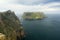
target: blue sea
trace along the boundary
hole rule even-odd
[[[34,20],[28,21],[30,20],[23,20],[22,22],[24,29],[26,33],[26,39],[24,40],[60,40],[60,14],[46,14],[47,18],[45,18],[41,20]]]

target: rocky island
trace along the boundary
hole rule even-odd
[[[17,38],[18,36],[19,40],[24,39],[23,38],[24,34],[24,31],[22,27],[21,23],[18,18],[13,11],[9,10],[8,11],[2,12],[0,12],[0,40],[18,40]],[[5,38],[7,39],[2,39]],[[3,36],[2,37],[2,35],[3,35]]]
[[[42,12],[24,12],[23,17],[23,19],[30,20],[40,20],[45,18],[46,17],[44,13]]]

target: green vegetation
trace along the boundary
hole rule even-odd
[[[2,33],[6,35],[7,39],[5,40],[16,40],[16,32],[15,31],[19,29],[20,29],[21,25],[19,20],[15,14],[15,13],[9,10],[5,12],[0,12],[0,33]]]
[[[45,16],[43,12],[26,12],[23,14],[23,18],[26,19],[41,19],[45,18]]]

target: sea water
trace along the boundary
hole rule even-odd
[[[49,15],[45,15],[48,17],[41,20],[30,20],[32,21],[28,20],[23,20],[22,24],[24,28],[24,29],[26,32],[26,39],[24,40],[60,40],[60,14],[47,14]]]

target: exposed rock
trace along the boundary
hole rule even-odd
[[[0,34],[0,40],[6,40],[6,35],[2,34],[1,32]]]

